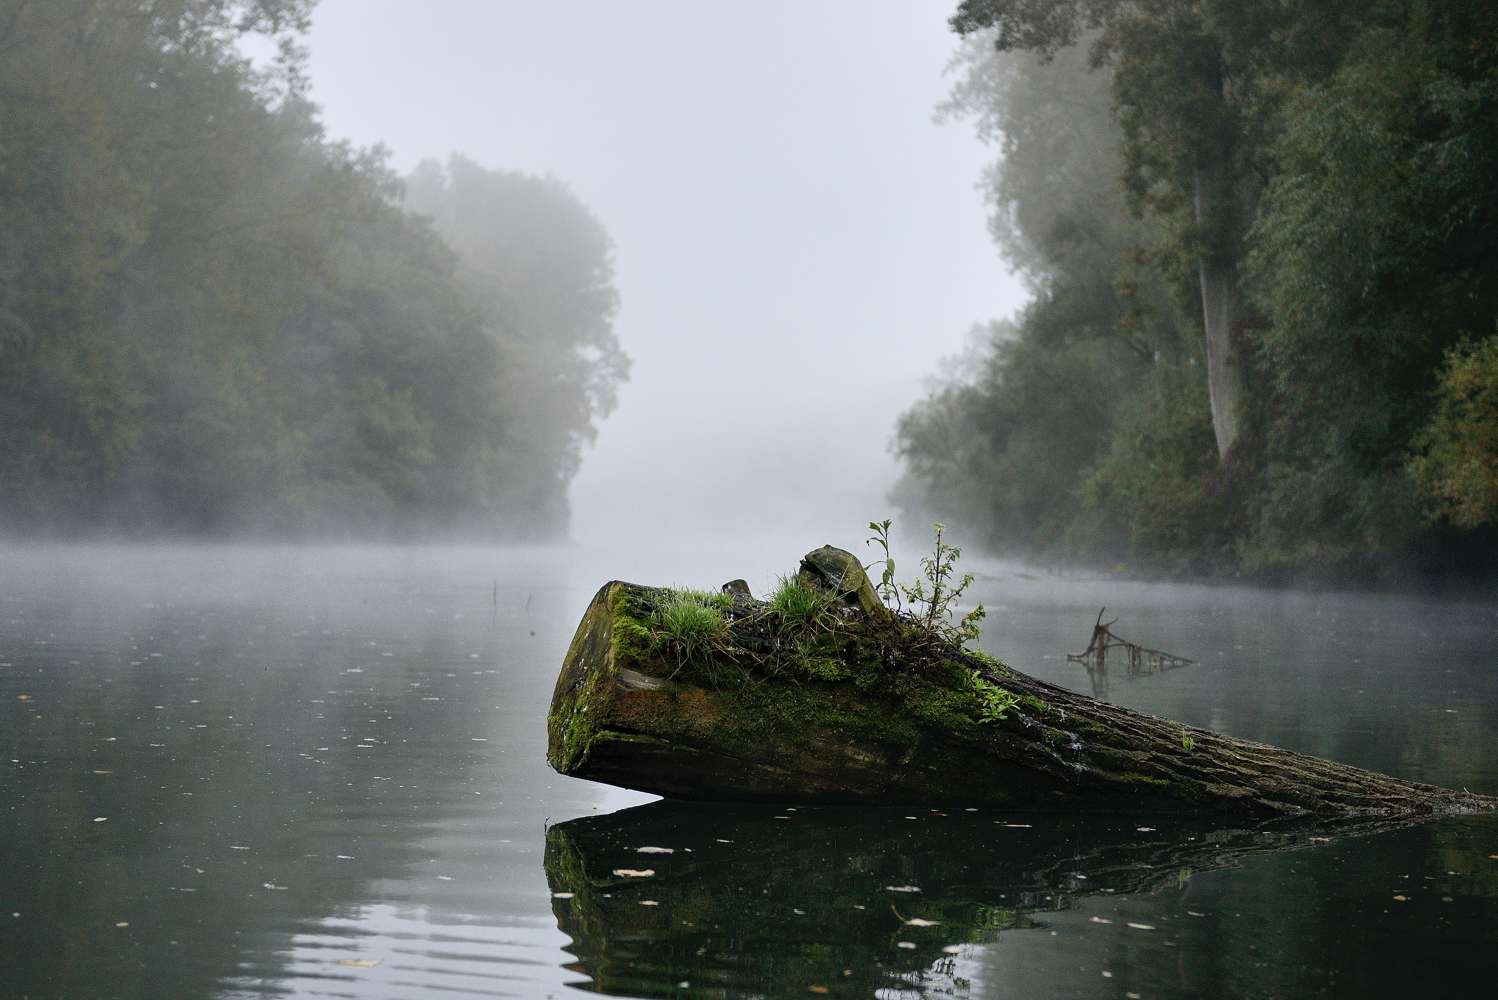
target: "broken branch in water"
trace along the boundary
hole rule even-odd
[[[1111,627],[1117,623],[1117,618],[1106,623],[1102,620],[1107,608],[1101,608],[1096,620],[1088,647],[1081,654],[1067,654],[1067,661],[1083,664],[1087,669],[1097,698],[1105,697],[1107,690],[1107,665],[1109,649],[1122,649],[1126,656],[1128,678],[1134,678],[1194,665],[1197,661],[1159,650],[1146,647],[1122,638],[1111,631]]]

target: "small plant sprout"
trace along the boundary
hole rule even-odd
[[[884,557],[871,565],[883,562],[883,572],[877,591],[886,605],[897,612],[905,601],[911,606],[910,616],[915,624],[933,636],[961,646],[976,641],[981,632],[980,623],[986,616],[986,609],[979,603],[954,623],[954,616],[961,597],[976,578],[969,572],[957,577],[955,566],[962,549],[945,542],[945,526],[939,522],[934,525],[934,546],[931,554],[921,558],[922,576],[909,586],[895,581],[895,563],[890,552],[889,537],[892,521],[886,520],[869,522],[869,529],[875,533],[865,542],[879,547]]]
[[[968,690],[977,698],[980,724],[991,724],[1003,721],[1009,711],[1018,704],[1018,697],[1011,692],[989,681],[976,670],[967,670],[966,683]]]
[[[875,533],[866,540],[866,546],[871,544],[878,545],[883,552],[881,581],[876,589],[882,601],[893,610],[899,610],[899,589],[895,581],[895,562],[890,552],[889,537],[892,520],[887,518],[881,521],[869,521],[869,529]],[[876,560],[864,568],[867,570],[882,560]]]
[[[1183,730],[1181,743],[1183,751],[1190,753],[1194,749],[1195,745],[1194,738],[1188,733]]]

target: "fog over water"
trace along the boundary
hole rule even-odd
[[[1445,523],[1463,490],[1416,498],[1446,467],[1498,469],[1498,335],[1467,352],[1498,311],[1498,189],[1476,164],[1498,161],[1497,17],[1468,4],[1024,4],[1006,0],[0,0],[0,998],[615,997],[1148,998],[1483,996],[1498,977],[1498,484],[1475,524]],[[951,31],[976,12],[1029,18],[1044,37],[1075,8],[1123,19],[1105,68],[1075,45],[1045,58]],[[1239,420],[1208,367],[1214,328],[1256,348]],[[846,548],[905,585],[845,607],[851,567],[800,557],[825,543]],[[1264,316],[1200,306],[1238,285],[1274,290]],[[1488,410],[1433,407],[1436,380],[1486,387]],[[1213,228],[1285,237],[1224,264]],[[1261,199],[1253,219],[1200,195],[1213,155],[1223,191]],[[1202,80],[1226,51],[1252,72]],[[888,551],[866,538],[884,517],[897,519]],[[1132,205],[1120,180],[1150,184],[1150,205]],[[1153,108],[1142,132],[1117,118]]]
[[[724,530],[820,535],[891,511],[885,495],[897,472],[887,449],[896,415],[918,396],[938,357],[959,350],[971,324],[1011,312],[1023,296],[989,242],[977,180],[991,156],[964,122],[938,126],[931,117],[950,84],[942,73],[955,46],[948,3],[773,2],[755,5],[752,17],[731,6],[679,2],[499,4],[447,0],[413,9],[395,0],[328,0],[318,8],[309,43],[312,91],[331,137],[389,145],[398,171],[458,150],[484,165],[558,175],[599,217],[615,240],[621,307],[615,331],[634,368],[573,486],[573,535],[586,543],[621,531],[702,535]]]

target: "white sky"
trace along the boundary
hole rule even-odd
[[[323,0],[310,38],[312,87],[331,137],[391,146],[399,170],[456,150],[487,166],[554,174],[568,182],[613,234],[622,307],[615,329],[635,368],[574,485],[574,536],[589,542],[622,530],[636,539],[732,529],[833,541],[890,512],[885,494],[897,471],[887,451],[895,416],[919,395],[939,356],[958,351],[971,324],[1011,312],[1024,296],[989,244],[976,180],[991,154],[962,123],[937,127],[930,118],[950,83],[942,74],[957,39],[945,28],[954,0],[765,0],[751,4],[582,0]]]

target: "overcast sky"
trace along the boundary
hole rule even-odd
[[[936,126],[931,114],[951,83],[943,72],[956,40],[945,27],[952,0],[763,0],[754,4],[529,0],[323,0],[310,38],[312,87],[331,137],[391,146],[398,169],[457,150],[484,165],[553,174],[566,181],[613,234],[622,305],[616,332],[635,365],[616,412],[604,423],[574,487],[574,535],[589,542],[621,529],[633,534],[770,529],[829,541],[890,510],[884,495],[897,470],[887,451],[895,415],[917,397],[940,356],[958,351],[971,324],[1012,312],[1023,296],[988,240],[977,178],[992,154],[963,123]]]

